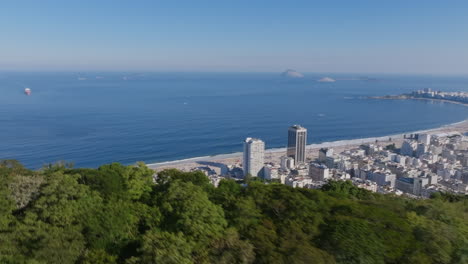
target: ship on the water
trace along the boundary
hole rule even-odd
[[[29,88],[25,88],[24,93],[29,96],[30,94],[31,96],[31,89]]]

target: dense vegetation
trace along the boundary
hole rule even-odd
[[[242,185],[224,179],[216,189],[201,172],[185,173],[174,170],[162,171],[154,183],[152,171],[143,165],[129,167],[118,164],[105,165],[97,169],[75,169],[60,165],[51,166],[40,171],[27,170],[15,161],[2,161],[0,167],[0,263],[216,263],[468,263],[468,198],[451,195],[438,195],[429,200],[413,200],[375,194],[356,188],[348,182],[331,182],[321,190],[295,189],[275,183],[266,184],[254,180]]]

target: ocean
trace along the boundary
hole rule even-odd
[[[468,91],[468,77],[441,76],[313,74],[306,74],[302,79],[288,79],[277,73],[127,73],[121,72],[51,73],[2,72],[0,76],[0,159],[15,159],[34,169],[59,161],[73,162],[76,167],[97,167],[105,163],[118,162],[131,165],[138,161],[152,163],[242,151],[242,141],[247,137],[258,137],[265,141],[267,148],[277,148],[286,146],[288,126],[298,123],[308,129],[308,143],[317,143],[341,140],[382,136],[432,128],[468,119],[468,107],[446,103],[410,100],[372,100],[365,97],[410,92],[414,90],[428,88],[446,91]],[[326,76],[334,78],[337,82],[328,83],[316,81]],[[24,94],[24,88],[30,88],[32,92],[29,97]]]

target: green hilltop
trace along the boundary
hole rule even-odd
[[[127,167],[117,163],[102,166],[97,169],[75,169],[65,165],[52,165],[37,171],[28,170],[16,161],[6,160],[0,162],[0,263],[94,263],[175,263],[426,263],[468,263],[468,197],[439,194],[430,199],[419,200],[372,193],[355,187],[349,182],[329,182],[322,190],[296,189],[276,183],[266,183],[254,179],[242,184],[223,179],[216,189],[202,172],[185,172],[170,170],[159,172],[157,179],[153,179],[154,172],[142,164]]]

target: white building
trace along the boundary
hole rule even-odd
[[[303,178],[299,177],[295,178],[290,177],[286,179],[285,184],[294,188],[303,188],[312,183],[311,179]]]
[[[431,137],[431,135],[429,134],[418,134],[418,143],[421,143],[426,145],[430,145]]]
[[[311,163],[309,167],[309,177],[312,178],[313,181],[323,181],[330,178],[329,169],[324,165],[319,164],[315,163]]]
[[[378,188],[378,185],[374,182],[366,180],[362,180],[358,178],[353,178],[352,181],[354,185],[360,188],[368,190],[372,192],[377,192]]]
[[[280,167],[276,166],[269,164],[268,164],[264,166],[264,168],[263,175],[264,179],[268,180],[279,179],[279,168]]]
[[[429,184],[434,185],[438,183],[438,178],[437,174],[433,174],[433,173],[427,176],[427,177],[429,181]]]
[[[372,171],[367,174],[367,179],[371,181],[375,182],[380,186],[388,186],[393,188],[395,185],[396,175],[388,172],[382,171],[376,171],[372,172]]]
[[[295,167],[294,159],[291,157],[286,156],[282,156],[280,159],[280,163],[281,169],[285,171],[294,169]]]
[[[336,168],[339,170],[343,171],[347,171],[351,169],[352,168],[351,163],[350,161],[349,163],[349,160],[343,158],[339,160],[338,161],[336,164]]]
[[[262,176],[264,164],[264,155],[265,145],[263,141],[259,139],[251,138],[247,138],[244,142],[243,162],[243,166],[244,176],[249,174],[254,177],[258,176]]]

